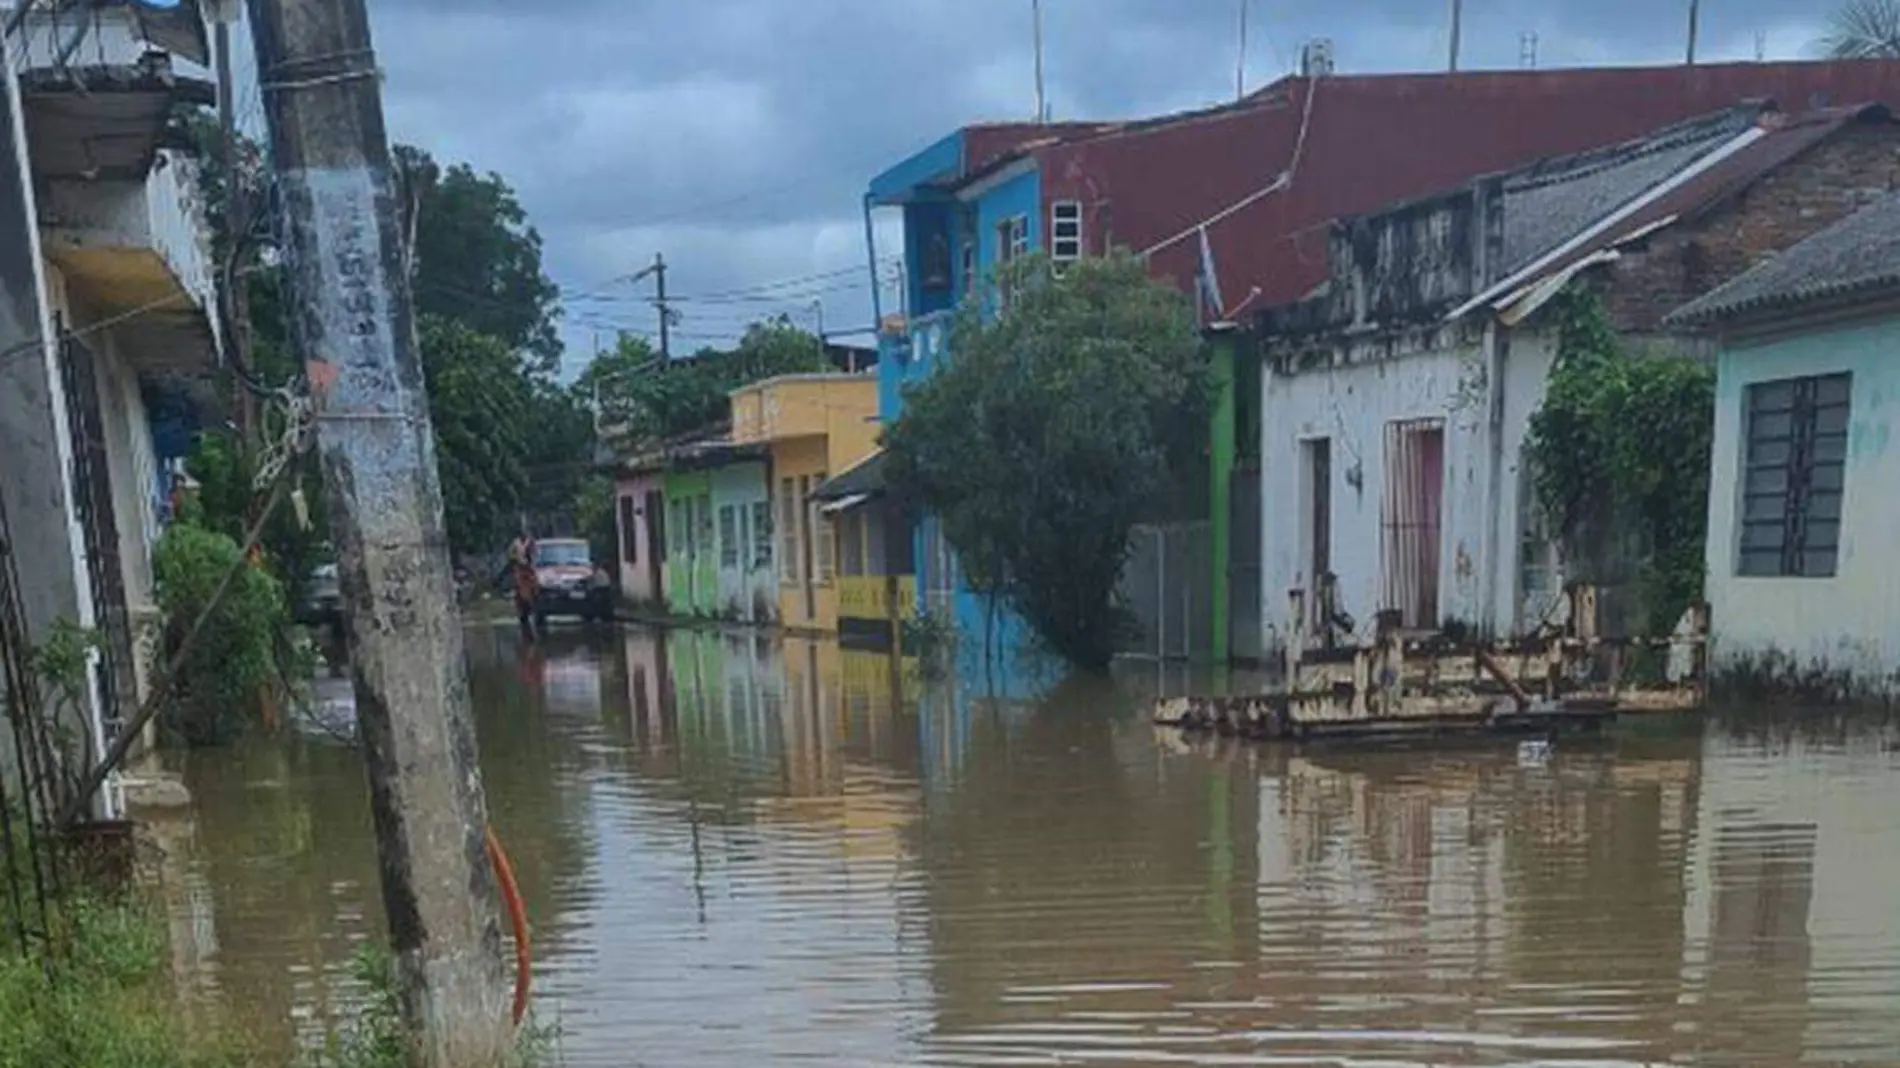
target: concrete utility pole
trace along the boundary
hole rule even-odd
[[[249,298],[238,261],[249,224],[247,193],[239,173],[234,101],[230,24],[236,19],[241,0],[216,0],[207,7],[214,22],[215,73],[222,160],[225,176],[225,200],[223,218],[226,246],[217,281],[223,324],[230,335],[225,339],[239,372],[251,375]],[[241,385],[235,391],[240,432],[246,448],[256,448],[258,431],[255,398]]]
[[[500,1068],[512,1047],[495,876],[485,857],[486,809],[446,542],[440,490],[375,62],[364,0],[249,0],[253,38],[282,204],[293,340],[303,358],[317,408],[318,444],[339,558],[357,712],[366,757],[382,884],[412,1065],[422,1068]]]
[[[662,253],[656,253],[652,270],[655,276],[656,292],[656,302],[659,318],[659,331],[660,351],[663,359],[670,359],[670,322],[673,312],[667,302],[665,279],[666,266]]]

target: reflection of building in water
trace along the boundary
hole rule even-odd
[[[1531,997],[1522,991],[1593,983],[1644,988],[1675,985],[1681,940],[1681,866],[1694,803],[1695,762],[1666,753],[1560,752],[1548,768],[1520,767],[1514,748],[1478,748],[1461,752],[1346,752],[1286,757],[1261,784],[1258,858],[1264,956],[1275,960],[1269,995],[1288,1005],[1329,1011],[1369,993],[1339,977],[1343,967],[1391,990],[1420,991],[1455,981],[1474,1004]],[[1433,999],[1400,997],[1381,1007],[1381,1026],[1438,1027],[1453,1025]],[[1571,1020],[1564,1027],[1605,1039],[1669,1041],[1666,1020],[1641,1023]],[[1275,924],[1272,917],[1298,917],[1300,922]]]
[[[644,750],[670,744],[676,736],[677,721],[670,681],[669,665],[665,651],[666,635],[664,631],[629,627],[622,630],[624,667],[633,740]]]
[[[1729,1042],[1773,1062],[1884,1060],[1900,1052],[1900,1013],[1895,1012],[1891,993],[1900,958],[1900,776],[1872,738],[1844,751],[1819,751],[1797,740],[1784,750],[1712,735],[1705,764],[1700,819],[1704,831],[1696,845],[1685,920],[1691,936],[1685,971],[1700,986],[1699,1011],[1703,1033],[1737,1036]]]

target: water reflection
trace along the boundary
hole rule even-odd
[[[517,859],[537,932],[540,1010],[561,1019],[569,1064],[1552,1064],[1888,1062],[1900,1047],[1900,921],[1887,869],[1900,862],[1900,762],[1889,727],[1828,723],[1644,734],[1525,760],[1510,746],[1405,754],[1183,744],[1144,723],[1132,685],[995,674],[996,664],[932,681],[911,663],[816,642],[701,632],[560,633],[540,648],[521,648],[510,628],[472,628],[468,644],[493,819]],[[359,757],[320,733],[196,757],[188,771],[200,803],[196,826],[175,831],[174,931],[193,932],[177,963],[200,997],[284,1048],[353,994],[344,968],[353,943],[381,930]]]

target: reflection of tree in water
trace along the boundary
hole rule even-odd
[[[1050,1006],[1005,1001],[1013,988],[1132,981],[1175,983],[1178,996],[1227,997],[1242,971],[1193,968],[1195,961],[1250,959],[1255,915],[1250,879],[1233,876],[1253,869],[1254,787],[1244,766],[1183,761],[1158,769],[1151,752],[1131,761],[1116,744],[1126,721],[1125,700],[1103,684],[1077,680],[1060,686],[1039,704],[974,701],[969,728],[969,752],[954,788],[934,796],[918,832],[938,1004],[938,1031],[953,1034],[1016,1018],[1043,1018]],[[1150,1001],[1155,994],[1131,991],[1091,998],[1089,1008],[1108,1010],[1119,997]]]

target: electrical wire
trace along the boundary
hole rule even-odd
[[[1174,235],[1143,250],[1139,256],[1147,258],[1201,232],[1244,210],[1254,203],[1273,193],[1291,188],[1302,160],[1320,78],[1307,78],[1301,119],[1294,147],[1287,166],[1267,184]]]

